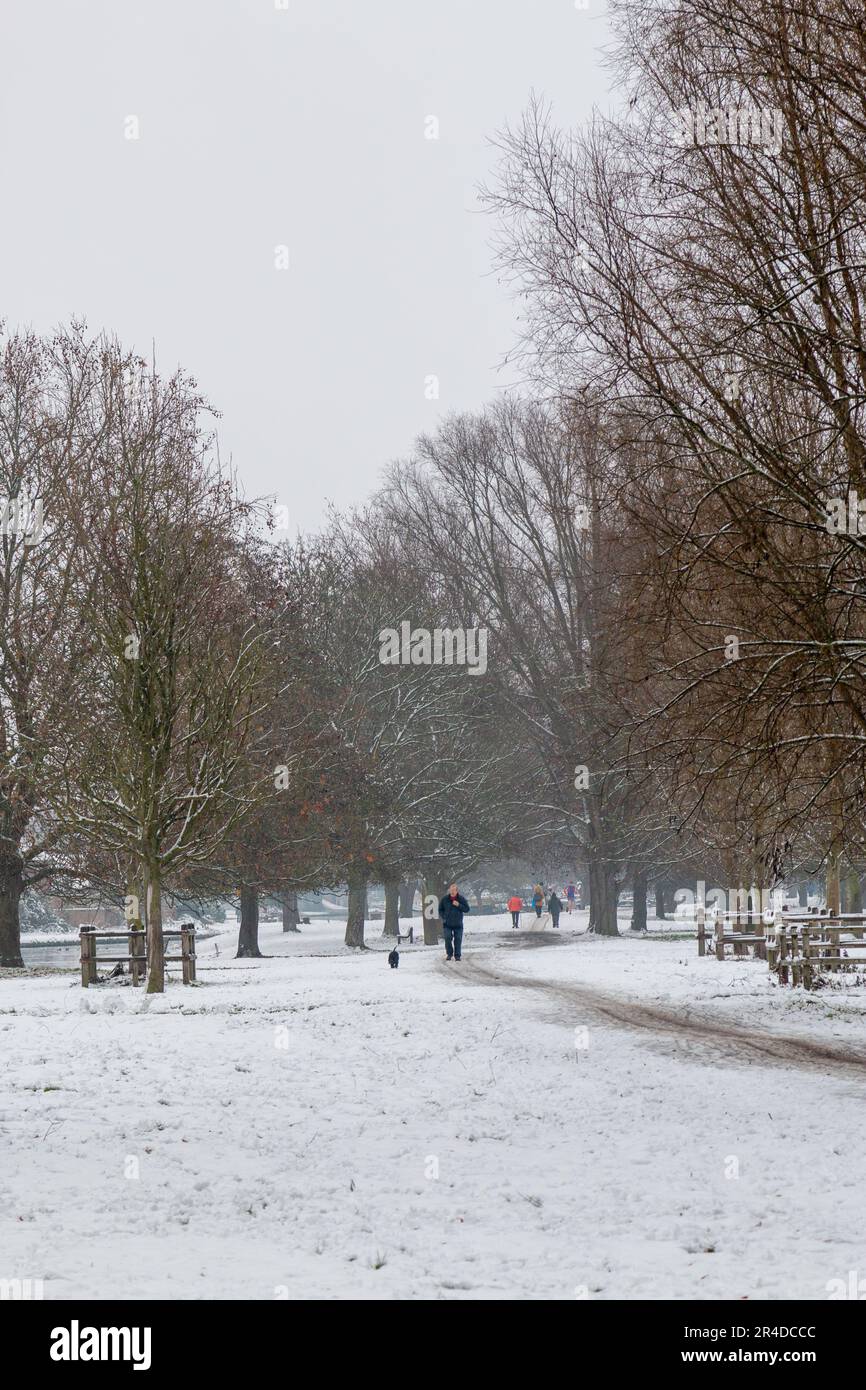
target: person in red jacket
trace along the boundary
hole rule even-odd
[[[522,900],[519,896],[515,894],[508,901],[508,908],[512,916],[513,928],[519,928],[519,915],[523,905]]]

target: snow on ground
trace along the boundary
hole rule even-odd
[[[372,952],[346,952],[340,922],[315,922],[296,936],[268,923],[260,932],[267,959],[235,961],[231,932],[202,943],[197,988],[172,983],[164,996],[149,997],[118,982],[82,991],[74,973],[6,975],[0,980],[0,1048],[6,1062],[0,1112],[0,1278],[44,1279],[46,1297],[213,1298],[823,1298],[830,1280],[866,1273],[866,1222],[858,1178],[866,1131],[866,1073],[779,1065],[606,1022],[566,995],[571,984],[798,1035],[866,1041],[863,992],[812,995],[774,989],[763,963],[698,960],[694,940],[581,938],[586,915],[573,915],[549,945],[506,917],[469,919],[463,963],[446,966],[435,948],[401,947],[400,970],[388,970],[378,923],[367,929]],[[480,969],[562,985],[560,997],[489,980]]]
[[[699,958],[694,928],[687,923],[658,922],[650,917],[648,936],[628,936],[626,940],[587,936],[575,950],[544,958],[545,974],[563,983],[578,984],[664,1008],[697,1013],[701,1018],[740,1026],[744,1024],[773,1033],[794,1034],[823,1041],[847,1041],[862,1047],[866,1042],[866,987],[854,981],[853,973],[820,976],[821,988],[811,991],[780,986],[764,961],[757,960],[752,954],[738,958],[728,955],[722,964],[712,955]],[[538,957],[528,953],[508,962],[514,974],[538,974]],[[562,916],[560,930],[584,932],[586,914],[576,914],[578,921]],[[620,932],[628,932],[628,919],[620,919]]]

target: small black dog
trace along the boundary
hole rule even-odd
[[[399,951],[395,948],[391,950],[388,956],[388,961],[389,965],[393,970],[399,967]]]

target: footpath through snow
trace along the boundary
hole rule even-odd
[[[853,1270],[866,1279],[866,1224],[858,1178],[866,1130],[866,1068],[765,1058],[739,1045],[628,1021],[629,1004],[781,1038],[794,1035],[866,1057],[866,990],[834,990],[812,995],[775,989],[762,962],[698,960],[693,939],[582,940],[566,915],[559,933],[511,933],[509,917],[468,920],[464,962],[446,966],[434,948],[401,948],[400,969],[389,971],[376,924],[369,927],[370,953],[345,952],[340,922],[314,924],[295,937],[265,924],[260,938],[271,959],[235,961],[233,933],[202,943],[197,988],[172,983],[165,996],[150,998],[117,982],[83,991],[72,973],[0,978],[0,1037],[6,1082],[0,1102],[0,1279],[44,1279],[46,1297],[163,1298],[822,1298]],[[600,994],[622,1006],[615,1017],[595,1007]]]

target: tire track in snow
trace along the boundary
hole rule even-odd
[[[720,1053],[726,1058],[751,1063],[777,1064],[804,1069],[841,1072],[849,1077],[866,1075],[866,1051],[831,1044],[795,1036],[757,1032],[695,1014],[680,1014],[664,1008],[609,994],[587,986],[556,983],[529,976],[517,976],[478,962],[475,953],[463,958],[459,972],[442,961],[439,968],[451,976],[462,974],[468,982],[534,991],[555,1001],[559,1005],[579,1006],[583,1014],[588,1013],[614,1026],[652,1034],[658,1040],[689,1045],[688,1058],[693,1059],[706,1048],[710,1060],[718,1060]],[[535,948],[544,938],[527,938]],[[549,937],[545,944],[560,944]]]

